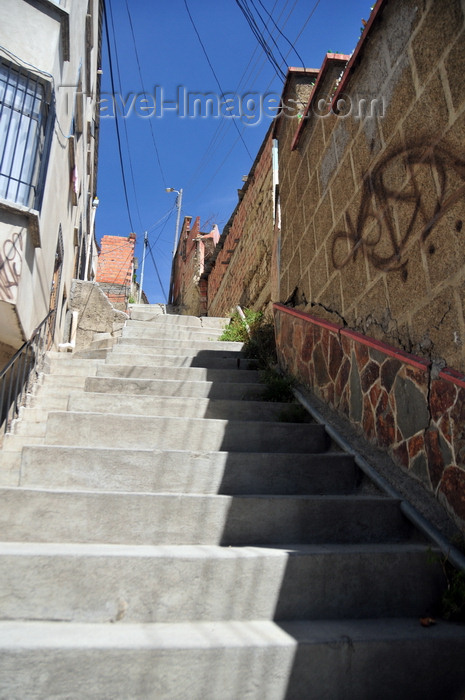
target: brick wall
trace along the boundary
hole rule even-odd
[[[208,315],[213,316],[227,316],[237,304],[258,310],[265,308],[270,299],[270,270],[273,233],[272,178],[271,149],[271,132],[269,130],[240,194],[240,201],[224,230],[216,254],[214,265],[210,270],[207,266],[208,288]]]
[[[200,279],[206,264],[212,255],[220,237],[216,224],[209,233],[201,233],[200,228],[200,217],[196,218],[193,225],[191,226],[192,217],[185,217],[173,263],[172,301],[180,313],[197,316],[206,315],[207,310],[206,301],[207,293],[205,280]]]
[[[136,234],[131,233],[127,238],[123,237],[106,235],[102,237],[100,244],[101,249],[99,254],[96,281],[101,284],[102,289],[110,301],[114,304],[124,307],[128,298],[132,280],[134,252],[136,238]]]
[[[339,82],[346,57],[327,55],[304,119],[279,118],[274,132],[279,141],[280,192],[282,221],[277,299],[430,360],[465,371],[465,153],[465,105],[464,10],[460,0],[444,2],[428,0],[379,0],[347,69]]]

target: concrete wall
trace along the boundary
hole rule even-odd
[[[327,56],[323,65],[304,119],[279,118],[274,132],[279,141],[280,195],[282,211],[281,250],[276,298],[422,357],[465,371],[465,248],[464,244],[465,218],[465,110],[464,7],[460,0],[379,0],[347,69],[340,80],[345,57]]]
[[[58,5],[47,0],[3,0],[0,28],[0,57],[43,81],[57,114],[51,124],[51,141],[41,200],[26,206],[7,200],[0,200],[0,255],[8,260],[0,286],[0,340],[17,349],[47,314],[52,303],[56,309],[55,344],[62,341],[72,277],[75,272],[79,241],[85,250],[92,236],[95,213],[92,203],[96,192],[96,158],[98,134],[98,118],[96,106],[99,89],[97,70],[100,65],[100,0],[65,0]],[[61,275],[56,275],[53,298],[51,294],[60,229],[63,242]]]
[[[237,304],[259,310],[265,309],[270,300],[270,276],[273,233],[272,176],[271,149],[271,131],[269,131],[244,185],[239,194],[240,200],[223,232],[215,258],[214,266],[205,275],[208,279],[208,314],[212,316],[227,316]]]
[[[96,333],[103,333],[118,334],[128,318],[127,314],[114,308],[108,298],[97,283],[74,280],[72,286],[69,302],[69,311],[79,311],[75,350],[80,350],[89,346]]]

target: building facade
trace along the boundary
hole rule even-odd
[[[4,364],[51,312],[48,343],[56,345],[64,340],[69,295],[72,278],[91,279],[95,273],[94,224],[97,205],[96,182],[99,120],[97,110],[100,86],[101,23],[103,7],[102,0],[3,0],[0,30],[0,367]]]

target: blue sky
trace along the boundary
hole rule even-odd
[[[137,234],[136,255],[142,259],[144,231],[148,231],[150,254],[145,258],[144,289],[151,303],[164,302],[168,292],[176,218],[176,193],[165,193],[166,186],[183,190],[181,220],[186,215],[201,216],[202,230],[207,232],[215,222],[221,232],[237,202],[237,191],[242,185],[242,177],[247,175],[270,123],[272,96],[282,93],[283,80],[266,57],[235,0],[187,0],[187,5],[209,59],[210,66],[188,15],[185,0],[150,2],[146,0],[106,0],[116,100],[119,110],[126,115],[118,120],[129,210],[126,201],[119,158],[106,38],[103,36],[102,91],[98,186],[99,206],[96,219],[96,233],[98,241],[105,234],[127,236],[132,230]],[[368,20],[372,0],[247,0],[283,72],[290,66],[320,67],[327,51],[351,54],[361,33],[362,19]],[[195,111],[195,95],[210,93],[215,113],[221,95],[217,80],[223,93],[228,93],[233,114],[239,114],[239,105],[251,119],[223,116],[225,108],[220,106],[220,115]],[[267,23],[276,43],[265,32],[257,11]],[[249,102],[250,98],[264,101],[262,109]],[[271,15],[284,37],[278,31],[266,12]]]

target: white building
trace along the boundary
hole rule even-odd
[[[0,369],[43,320],[51,309],[56,309],[50,320],[50,339],[55,345],[63,340],[68,298],[72,278],[91,279],[93,233],[96,205],[96,181],[99,120],[97,109],[100,85],[101,24],[104,0],[1,0],[0,45]]]

